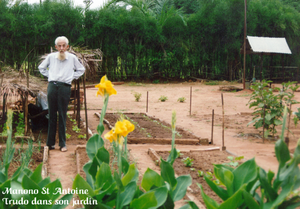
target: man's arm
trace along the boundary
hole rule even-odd
[[[49,56],[47,56],[45,60],[38,66],[38,68],[41,74],[46,77],[49,77],[49,70],[47,69],[49,65]]]
[[[73,75],[74,79],[78,79],[80,76],[84,74],[85,70],[84,66],[81,64],[77,58],[75,58],[74,64],[75,68],[74,77]]]

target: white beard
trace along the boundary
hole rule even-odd
[[[58,59],[62,61],[66,59],[66,55],[65,52],[61,53],[62,52],[59,52],[58,57]]]

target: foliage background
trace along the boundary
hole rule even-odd
[[[29,69],[29,73],[39,75],[37,68],[39,56],[50,52],[50,47],[54,47],[54,41],[57,36],[64,35],[68,37],[71,45],[95,49],[100,48],[104,54],[103,61],[98,73],[99,77],[105,74],[112,80],[141,80],[172,79],[187,79],[194,77],[208,79],[216,79],[237,80],[242,78],[243,58],[241,51],[244,33],[244,0],[125,0],[121,3],[117,0],[108,1],[103,7],[96,10],[75,7],[71,0],[46,0],[38,4],[31,5],[21,0],[0,0],[0,66],[9,65],[17,69]],[[293,55],[277,56],[264,56],[262,76],[268,78],[270,71],[269,66],[299,66],[300,36],[300,2],[295,0],[247,0],[247,35],[270,37],[285,37]],[[253,76],[259,78],[261,58],[257,55],[251,56],[247,55],[247,68],[246,77],[249,81]],[[296,79],[296,70],[289,69],[290,76]],[[281,68],[271,75],[280,77]]]

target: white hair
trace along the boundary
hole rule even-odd
[[[55,40],[55,44],[56,46],[59,40],[63,41],[68,45],[69,44],[69,40],[64,36],[60,36],[56,38]]]

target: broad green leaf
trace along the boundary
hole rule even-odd
[[[156,194],[152,191],[144,194],[138,198],[133,200],[130,205],[130,208],[137,209],[147,209],[153,207],[157,205],[157,201],[155,195]]]
[[[56,199],[60,197],[62,195],[57,191],[60,189],[62,189],[62,187],[61,183],[59,179],[56,179],[56,180],[46,185],[43,190],[48,192],[49,194],[50,199],[54,201]]]
[[[74,180],[73,184],[72,189],[76,189],[80,191],[87,191],[87,194],[78,194],[79,198],[82,200],[86,199],[90,197],[93,197],[95,195],[93,190],[91,186],[78,174],[77,174]]]
[[[127,160],[122,156],[121,160],[122,158],[122,170],[123,174],[126,174],[127,173],[129,168],[129,164]]]
[[[11,181],[11,186],[10,188],[14,191],[22,191],[22,190],[24,191],[22,186],[20,182],[15,181]],[[10,193],[13,200],[14,199],[19,199],[24,195],[22,194],[18,194]]]
[[[133,181],[131,182],[126,186],[125,186],[124,190],[120,195],[120,208],[123,208],[123,206],[129,205],[132,200],[135,194],[137,187],[137,186],[136,182]]]
[[[168,190],[166,186],[161,186],[163,187],[160,187],[152,190],[150,191],[155,193],[155,196],[157,201],[157,205],[154,207],[149,209],[152,209],[157,208],[161,206],[166,202],[168,195]]]
[[[114,179],[119,190],[122,191],[124,190],[124,186],[121,180],[118,172],[116,170],[114,173]]]
[[[88,156],[92,161],[93,159],[96,155],[98,151],[98,149],[99,149],[104,145],[104,141],[103,140],[100,136],[99,134],[94,134],[88,141],[86,145],[86,151]]]
[[[282,188],[282,190],[275,200],[272,205],[273,208],[276,208],[281,205],[283,201],[284,201],[290,196],[292,191],[294,190],[294,186],[296,177],[295,177],[293,182],[292,180]]]
[[[244,201],[245,199],[245,204],[247,205],[249,209],[259,209],[261,208],[257,202],[255,200],[248,192],[244,190],[242,193],[243,195]]]
[[[73,196],[73,194],[66,194],[56,202],[58,204],[54,204],[52,208],[50,209],[63,209],[67,207],[71,202],[71,200]]]
[[[214,166],[214,173],[217,179],[218,179],[226,186],[228,195],[231,196],[235,192],[234,183],[233,185],[234,176],[233,172],[232,172],[223,165],[219,164],[215,165]]]
[[[26,207],[31,208],[38,208],[38,206],[34,204],[33,204],[32,200],[39,200],[50,201],[50,199],[49,195],[44,193],[40,187],[32,180],[26,175],[23,178],[22,182],[22,186],[24,190],[29,190],[36,191],[36,194],[30,193],[26,195],[24,195],[25,199],[28,199],[29,203]],[[44,205],[43,208],[50,208],[53,206],[49,205]]]
[[[147,168],[146,172],[144,174],[141,184],[142,188],[146,190],[144,191],[149,191],[153,185],[157,187],[160,187],[164,185],[164,181],[162,177],[157,173],[149,168]]]
[[[109,153],[105,148],[103,145],[102,147],[98,149],[96,156],[93,158],[91,168],[90,166],[89,172],[93,178],[94,177],[95,177],[98,170],[102,163],[103,162],[107,163],[108,164],[109,164],[110,156],[109,158]]]
[[[204,178],[206,182],[215,193],[224,201],[229,198],[229,196],[226,190],[221,187],[217,186],[215,183],[205,176]]]
[[[167,182],[168,182],[171,187],[171,191],[173,191],[176,187],[177,183],[177,179],[176,181],[174,170],[172,166],[167,162],[163,160],[161,160],[161,165],[160,163],[161,171],[161,175],[163,179]]]
[[[30,179],[37,183],[37,184],[44,179],[42,177],[41,175],[43,163],[42,163],[38,165],[35,170],[30,177]]]
[[[271,113],[270,115],[269,113],[265,115],[265,119],[269,121],[272,119]]]
[[[38,183],[38,185],[42,188],[51,183],[51,180],[49,176],[47,177]]]
[[[247,183],[254,181],[258,174],[258,167],[256,163],[254,158],[251,159],[245,162],[238,167],[233,171],[234,177],[234,191],[235,191],[239,190],[242,186],[244,184],[249,184]]]
[[[113,181],[113,177],[111,172],[110,167],[107,163],[102,163],[96,175],[95,186],[96,187],[95,190],[100,188],[104,187],[103,190],[107,189]],[[103,186],[106,185],[105,187]]]
[[[139,173],[136,167],[135,168],[135,164],[131,164],[129,167],[128,171],[122,179],[122,183],[125,187],[129,182],[133,181],[136,181],[138,178]]]
[[[204,193],[202,185],[198,184],[196,184],[200,187],[201,195],[205,204],[207,208],[208,209],[217,209],[219,208],[219,204],[213,199],[208,196]]]
[[[187,201],[189,202],[185,205],[179,208],[180,209],[199,209],[197,205],[192,201]]]
[[[90,161],[86,163],[83,167],[83,169],[86,175],[86,180],[89,185],[94,189],[94,180],[96,177],[91,175],[89,172],[90,169],[92,165],[92,161]]]
[[[270,185],[267,177],[267,175],[264,169],[260,168],[259,171],[259,179],[261,183],[261,187],[264,189],[266,196],[270,199],[268,200],[274,201],[277,197],[278,195],[274,189],[273,190],[271,183]]]
[[[192,183],[192,179],[190,175],[182,175],[184,176],[180,176],[176,179],[177,181],[177,185],[175,189],[172,194],[172,197],[174,202],[180,200],[185,196],[188,185],[189,187]]]
[[[288,160],[290,160],[290,153],[286,144],[281,138],[280,140],[278,140],[275,144],[275,152],[277,159],[279,163],[279,170],[281,169]]]
[[[246,187],[246,184],[244,184],[244,185],[240,187],[240,189],[227,199],[227,200],[220,204],[219,209],[224,209],[235,208],[239,208],[239,207],[244,201],[242,197],[243,192],[245,187]]]

